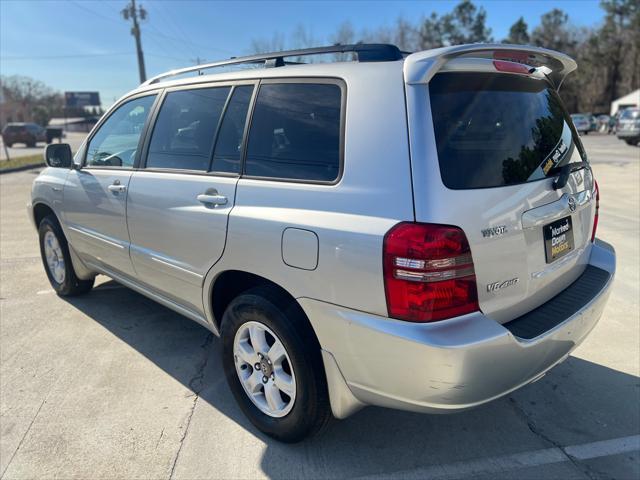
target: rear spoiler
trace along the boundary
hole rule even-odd
[[[506,44],[468,44],[441,48],[414,53],[406,57],[404,64],[404,76],[406,84],[426,84],[450,60],[461,58],[478,58],[509,61],[524,64],[536,68],[547,67],[542,70],[555,87],[559,89],[567,75],[578,68],[576,62],[568,56],[559,52],[538,47]]]

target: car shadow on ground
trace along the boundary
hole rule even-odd
[[[370,407],[343,421],[336,421],[322,434],[300,444],[285,445],[264,436],[253,427],[238,408],[225,382],[220,359],[219,341],[205,328],[112,281],[108,281],[96,287],[89,295],[66,299],[69,303],[100,324],[225,415],[268,445],[262,454],[261,468],[270,477],[304,476],[309,477],[340,477],[399,472],[432,465],[553,447],[554,443],[564,446],[638,434],[640,430],[640,386],[638,378],[572,356],[539,381],[507,397],[472,410],[452,415],[425,415]]]

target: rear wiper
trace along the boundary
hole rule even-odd
[[[569,163],[563,166],[558,168],[554,168],[550,173],[559,175],[553,183],[553,188],[557,190],[563,188],[566,184],[568,180],[571,173],[575,171],[579,170],[583,168],[591,168],[588,162],[583,161],[581,162],[577,162]]]

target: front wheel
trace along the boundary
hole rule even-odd
[[[86,293],[92,289],[94,283],[94,279],[86,280],[82,280],[77,277],[72,263],[67,242],[63,232],[57,220],[54,216],[51,215],[44,218],[39,225],[39,234],[41,255],[44,267],[51,285],[58,295],[63,296],[73,296]]]
[[[326,380],[318,343],[299,305],[274,288],[258,287],[242,294],[233,300],[225,312],[222,321],[222,359],[226,377],[233,394],[244,413],[259,430],[283,442],[297,442],[319,431],[331,417]]]

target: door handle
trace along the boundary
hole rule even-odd
[[[227,205],[227,197],[223,195],[216,194],[200,194],[196,197],[198,201],[206,205]]]
[[[119,180],[115,180],[113,184],[112,184],[107,187],[110,192],[115,193],[121,193],[126,191],[126,187],[125,185],[121,185]]]

